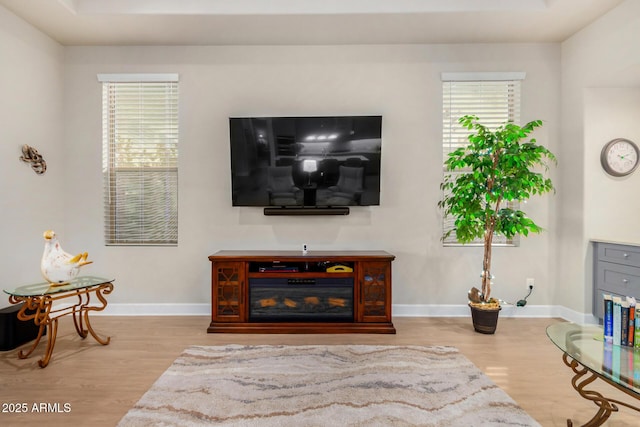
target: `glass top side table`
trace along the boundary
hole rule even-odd
[[[90,333],[96,341],[104,346],[110,343],[110,337],[102,338],[96,334],[89,320],[89,311],[103,311],[107,305],[106,295],[110,294],[113,290],[113,279],[108,279],[92,276],[82,276],[74,279],[66,284],[59,285],[46,282],[20,286],[14,289],[4,290],[9,296],[9,302],[13,304],[24,303],[17,315],[18,319],[24,321],[32,320],[39,328],[38,334],[32,346],[26,353],[20,350],[18,354],[20,359],[26,358],[34,351],[43,335],[46,327],[49,326],[48,342],[43,358],[37,362],[42,369],[49,364],[55,343],[59,318],[71,314],[73,318],[75,328],[80,337],[85,339]],[[90,299],[93,294],[98,300],[94,305]],[[54,309],[53,302],[59,302]]]
[[[574,388],[582,397],[595,403],[598,408],[596,415],[584,426],[600,426],[608,419],[612,412],[618,412],[618,405],[626,407],[640,412],[640,408],[629,403],[606,397],[594,390],[586,390],[587,386],[597,379],[602,380],[637,400],[640,400],[640,349],[635,349],[631,347],[614,345],[603,341],[603,328],[599,326],[585,326],[564,322],[551,325],[546,330],[548,337],[563,353],[563,361],[573,372],[572,384]],[[571,420],[567,420],[567,426],[573,426]]]

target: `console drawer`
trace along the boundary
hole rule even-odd
[[[599,276],[599,286],[601,290],[608,290],[616,294],[626,296],[633,296],[637,295],[640,288],[640,268],[605,262],[600,262],[598,270]]]
[[[597,255],[597,260],[626,265],[640,267],[640,247],[638,247],[627,245],[623,245],[604,243],[597,243],[598,250]]]

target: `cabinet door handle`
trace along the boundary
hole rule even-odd
[[[623,283],[626,284],[630,281],[629,280],[625,278],[625,279],[622,280]]]
[[[628,258],[630,256],[626,253],[624,253],[623,256],[624,258]]]

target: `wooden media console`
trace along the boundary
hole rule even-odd
[[[215,333],[395,333],[391,315],[391,263],[396,256],[383,251],[310,251],[305,254],[298,251],[233,251],[225,250],[209,256],[212,266],[211,290],[212,300],[212,319],[207,331]]]

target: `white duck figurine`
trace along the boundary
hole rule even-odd
[[[73,256],[62,249],[54,231],[48,230],[43,233],[45,241],[44,252],[41,261],[41,272],[45,279],[50,283],[60,285],[68,283],[78,275],[80,267],[92,263],[92,261],[87,261],[87,252]]]

